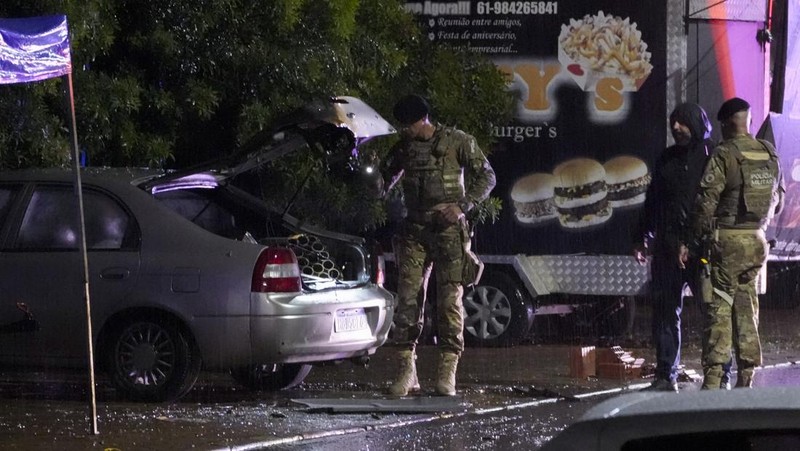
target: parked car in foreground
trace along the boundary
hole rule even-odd
[[[354,143],[363,138],[394,133],[392,127],[367,105],[355,98],[341,97],[307,108],[293,120],[263,134],[231,158],[186,171],[155,176],[145,171],[97,169],[81,170],[95,363],[107,371],[114,386],[130,399],[154,401],[174,400],[190,391],[201,369],[229,371],[237,380],[253,388],[278,389],[300,384],[314,363],[367,357],[386,341],[394,310],[393,296],[382,287],[380,257],[366,248],[361,238],[310,228],[286,212],[272,212],[264,201],[231,183],[232,178],[288,153],[330,143],[330,134],[344,135]],[[88,351],[78,208],[71,171],[55,170],[0,172],[0,364],[45,367],[86,365]]]
[[[796,387],[764,387],[760,388],[673,393],[661,392],[638,392],[619,396],[603,402],[589,410],[576,422],[569,426],[544,446],[543,451],[579,450],[590,451],[713,450],[749,450],[800,449],[800,390]]]

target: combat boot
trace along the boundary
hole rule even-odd
[[[755,371],[754,367],[744,367],[739,369],[739,371],[735,387],[738,388],[753,388],[754,375]]]
[[[703,383],[700,389],[706,390],[710,390],[719,389],[721,386],[721,384],[724,373],[720,365],[714,365],[716,366],[704,367],[704,374]]]
[[[451,352],[441,352],[439,356],[439,360],[437,372],[437,380],[435,390],[437,394],[445,396],[455,396],[456,392],[456,375],[459,355]]]
[[[416,358],[414,351],[409,350],[399,351],[399,356],[400,365],[397,378],[388,389],[388,393],[393,396],[407,396],[410,391],[420,391],[420,386],[418,380],[415,362]]]

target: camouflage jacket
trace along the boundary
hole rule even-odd
[[[393,147],[386,174],[389,188],[399,181],[402,185],[406,206],[409,211],[425,211],[440,203],[458,203],[464,212],[469,211],[475,203],[486,199],[496,183],[495,174],[488,161],[472,136],[458,129],[437,125],[433,136],[429,141],[402,140]]]
[[[722,141],[714,150],[701,179],[699,191],[694,203],[690,225],[692,239],[696,240],[705,235],[712,233],[715,220],[728,228],[764,228],[771,217],[780,211],[785,190],[777,157],[770,143],[757,140],[748,134]],[[762,162],[767,174],[763,175],[752,174],[748,177],[760,181],[767,179],[768,187],[765,212],[757,215],[748,212],[747,203],[749,187],[740,162],[744,160]]]

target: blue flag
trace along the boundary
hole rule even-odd
[[[71,72],[71,64],[70,49],[66,16],[61,15],[14,19],[0,19],[0,84],[22,83],[36,81],[65,75]]]

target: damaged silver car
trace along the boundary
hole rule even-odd
[[[184,171],[157,175],[135,170],[86,169],[81,171],[95,363],[105,369],[116,389],[130,399],[153,401],[175,400],[190,391],[201,369],[230,372],[240,382],[255,389],[279,389],[299,385],[315,363],[367,357],[386,341],[394,311],[394,297],[382,287],[381,255],[367,248],[361,238],[309,227],[285,210],[273,211],[265,200],[232,183],[235,178],[289,153],[332,145],[344,139],[356,146],[366,138],[394,133],[394,129],[370,107],[354,97],[339,97],[306,108],[276,128],[264,132],[230,157]],[[0,365],[80,367],[87,364],[86,314],[79,247],[78,208],[70,170],[27,170],[0,173],[0,328]]]

